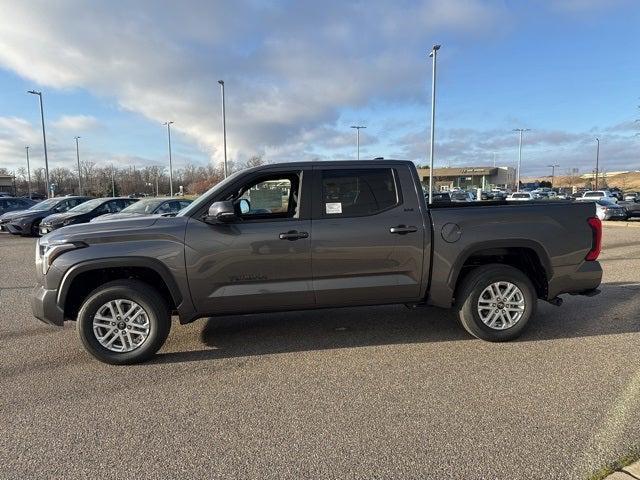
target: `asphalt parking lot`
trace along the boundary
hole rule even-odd
[[[542,303],[530,329],[519,341],[495,345],[470,338],[445,311],[428,308],[411,310],[398,306],[217,318],[182,326],[174,323],[168,342],[153,363],[128,367],[107,366],[92,359],[81,348],[72,323],[61,330],[38,322],[30,315],[29,296],[34,280],[34,240],[0,235],[0,478],[365,478],[568,479],[585,478],[590,472],[640,444],[640,318],[640,228],[606,226],[602,259],[605,273],[602,295],[592,298],[568,297],[561,308]]]

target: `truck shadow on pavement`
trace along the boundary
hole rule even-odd
[[[319,350],[402,344],[457,341],[480,341],[473,338],[462,329],[452,311],[429,307],[411,309],[396,305],[392,306],[363,307],[249,315],[215,317],[207,319],[201,332],[201,341],[207,348],[199,350],[158,354],[154,361],[160,363],[174,363]],[[622,284],[609,283],[603,286],[601,295],[592,298],[565,296],[565,304],[559,308],[540,301],[537,314],[526,332],[515,342],[531,342],[570,338],[640,332],[640,285],[632,287]]]

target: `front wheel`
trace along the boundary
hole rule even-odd
[[[142,362],[153,356],[163,345],[170,331],[170,314],[168,306],[156,290],[144,283],[136,280],[116,280],[99,287],[90,294],[82,305],[77,318],[77,330],[81,341],[88,352],[100,361],[111,364],[132,364]]]
[[[531,281],[523,272],[511,266],[499,264],[491,264],[476,268],[464,279],[456,296],[456,306],[460,322],[467,332],[480,339],[488,341],[507,341],[517,338],[525,330],[531,317],[535,314],[537,303],[537,295]]]

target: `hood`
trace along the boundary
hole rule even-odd
[[[114,220],[128,219],[144,217],[151,214],[146,214],[131,212],[129,213],[117,213],[107,214],[96,217],[90,221],[94,223],[98,222]]]
[[[116,237],[124,235],[129,236],[136,235],[137,230],[143,231],[152,226],[158,221],[158,217],[144,217],[113,222],[91,222],[68,226],[54,231],[46,235],[47,240],[84,241],[91,243],[103,242],[106,237]]]
[[[42,221],[42,223],[56,224],[61,222],[66,219],[82,215],[81,213],[69,212],[64,212],[62,213],[58,213],[46,216]]]
[[[28,210],[24,209],[20,209],[22,210],[13,210],[0,215],[0,220],[7,220],[18,217],[23,216],[24,216],[24,213]]]
[[[43,217],[48,215],[49,211],[43,211],[21,210],[14,211],[8,212],[0,216],[0,219],[5,220],[12,220],[16,218],[28,217],[32,218]]]

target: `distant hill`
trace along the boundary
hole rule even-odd
[[[599,187],[617,187],[623,190],[631,190],[640,191],[640,172],[616,172],[601,174],[599,176]],[[582,187],[591,188],[593,180],[593,174],[584,174],[586,175],[571,176],[563,175],[555,176],[554,181],[554,187]],[[540,176],[536,177],[522,177],[521,181],[524,183],[532,183],[538,181],[551,181],[551,176]]]

